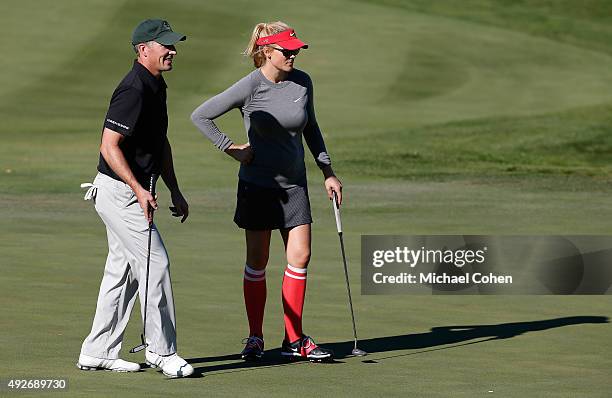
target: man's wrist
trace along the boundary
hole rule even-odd
[[[142,190],[146,190],[136,179],[132,177],[133,178],[127,178],[123,180],[132,190],[132,191],[136,193],[140,193]]]
[[[149,191],[146,189],[141,185],[137,183],[136,182],[135,186],[131,187],[135,194],[136,192],[137,196],[142,194]]]

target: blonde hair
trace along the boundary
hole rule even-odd
[[[266,57],[263,51],[264,46],[260,46],[256,44],[257,40],[262,37],[273,35],[291,28],[286,23],[279,21],[268,23],[258,23],[255,27],[248,45],[243,54],[252,58],[255,68],[259,68],[265,64]]]

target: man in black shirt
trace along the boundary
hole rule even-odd
[[[138,292],[142,308],[147,301],[146,316],[147,363],[162,370],[168,377],[184,377],[193,373],[193,368],[176,353],[176,328],[173,298],[170,280],[168,255],[153,220],[153,210],[158,208],[155,196],[150,191],[150,184],[160,175],[170,191],[175,215],[182,217],[181,222],[185,222],[189,212],[188,205],[179,188],[174,171],[171,148],[167,136],[166,85],[161,73],[170,70],[177,52],[174,45],[187,37],[172,31],[168,22],[161,20],[145,20],[133,32],[132,44],[138,55],[131,70],[120,83],[114,92],[105,118],[101,141],[98,173],[85,198],[94,198],[96,210],[106,226],[109,250],[99,294],[92,330],[83,343],[77,367],[84,370],[106,369],[123,372],[139,371],[139,365],[118,358],[125,329]],[[149,228],[152,229],[148,278],[149,290],[145,301]]]

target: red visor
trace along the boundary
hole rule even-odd
[[[285,49],[290,50],[294,50],[302,48],[308,48],[308,45],[298,39],[293,29],[289,29],[273,35],[262,37],[257,40],[256,44],[260,46],[268,45],[272,44],[276,44]]]

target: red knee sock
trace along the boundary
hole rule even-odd
[[[306,286],[307,270],[294,267],[288,264],[284,274],[282,288],[282,299],[284,312],[285,332],[285,340],[292,343],[302,337],[302,316]]]
[[[254,336],[263,337],[263,333],[262,329],[264,316],[264,312],[267,292],[266,287],[265,270],[255,270],[246,265],[245,265],[243,285],[244,299],[250,330],[249,335]]]

